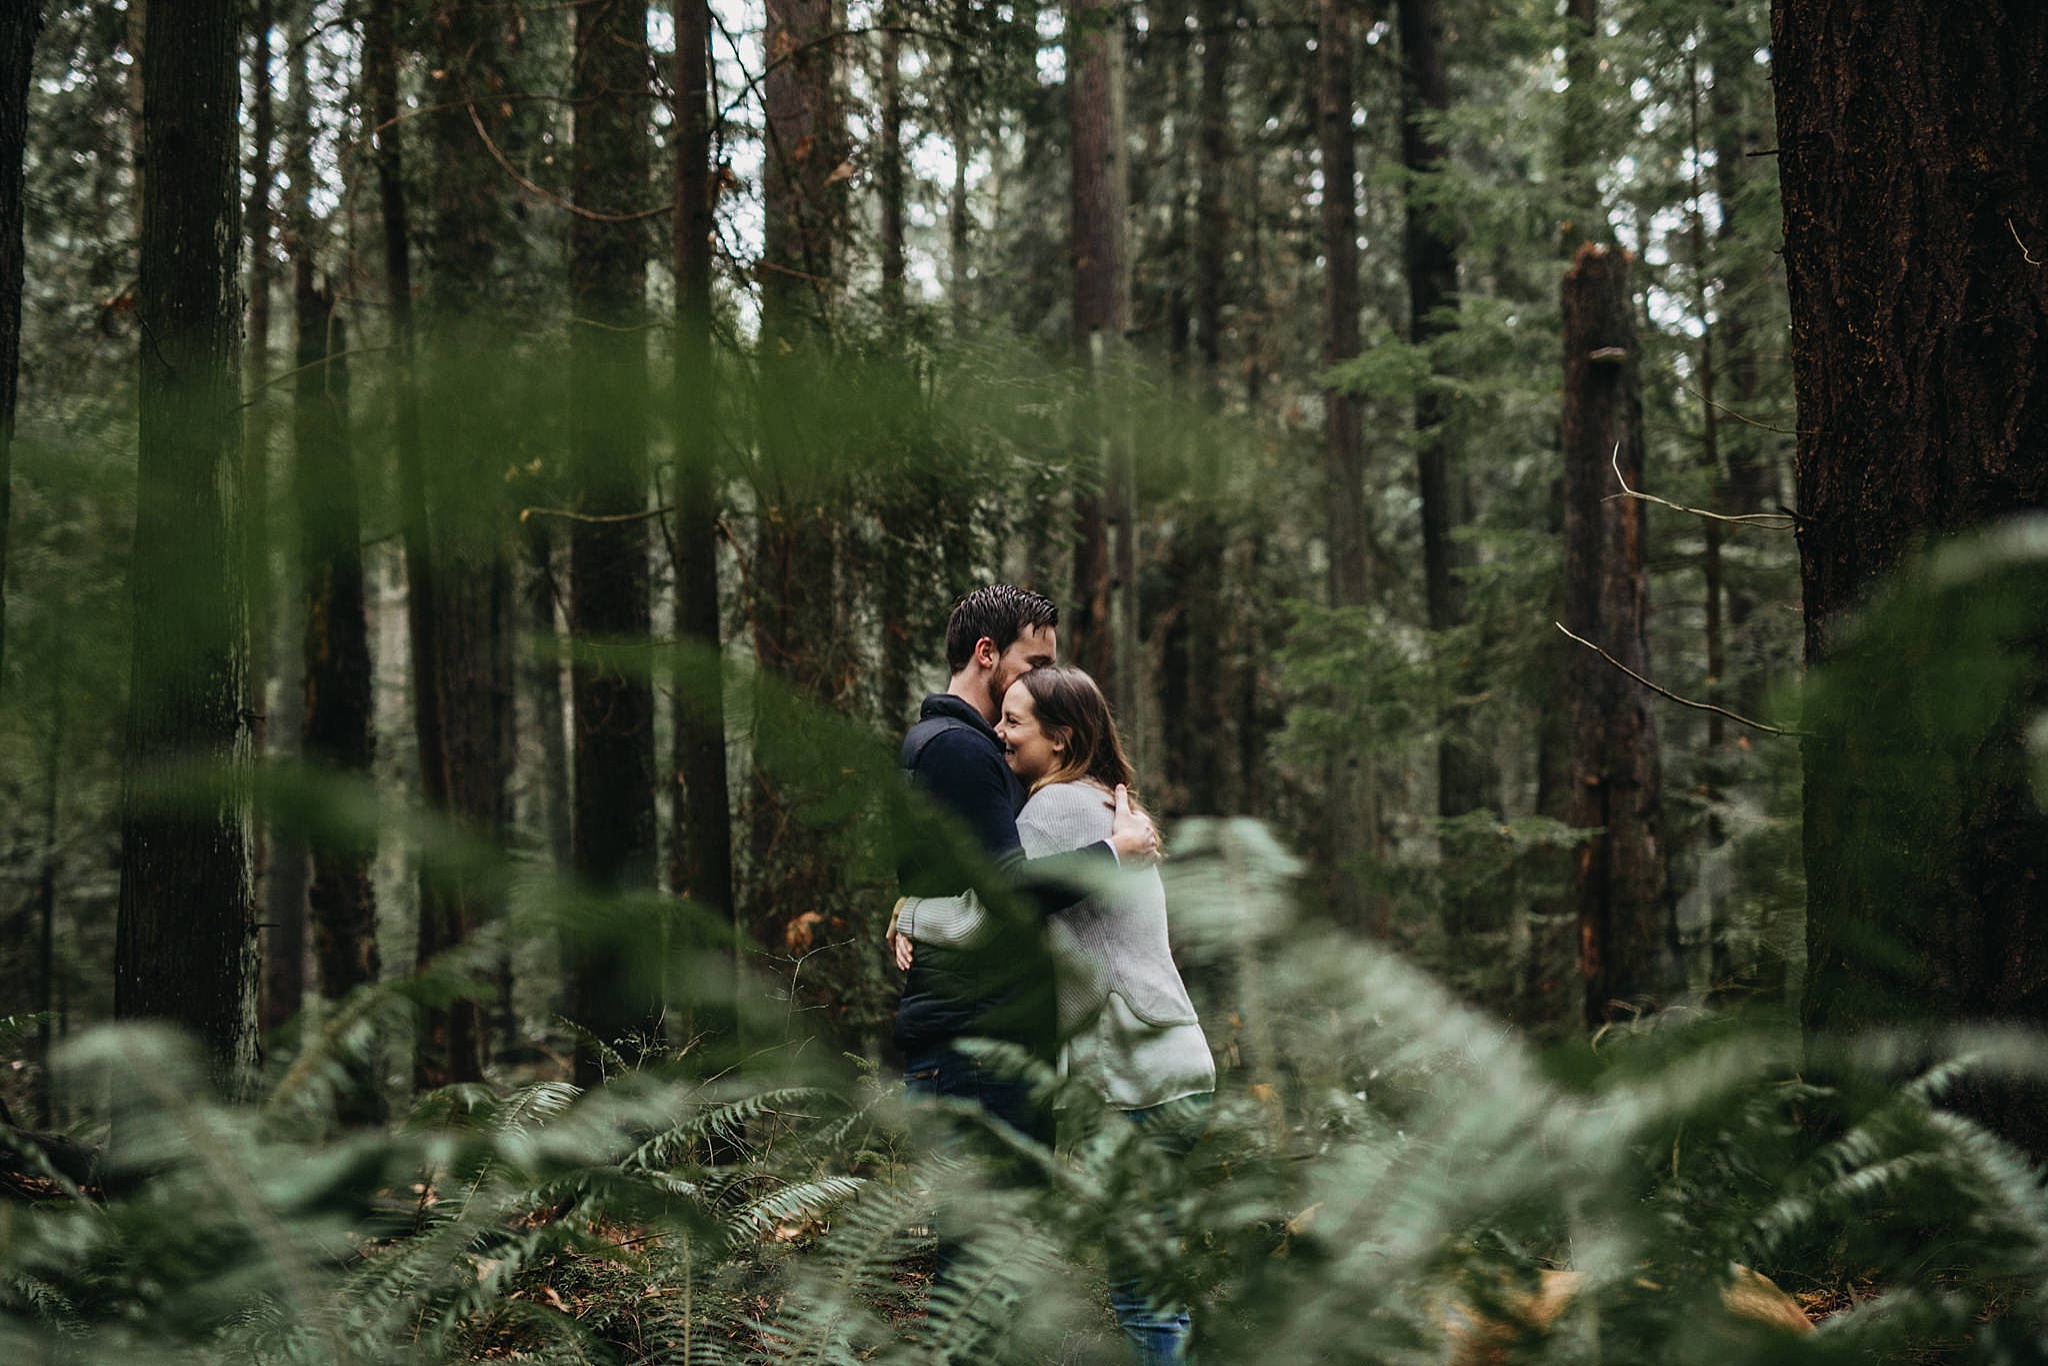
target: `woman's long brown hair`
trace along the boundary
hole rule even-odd
[[[1132,766],[1121,743],[1107,699],[1091,675],[1076,667],[1053,665],[1033,669],[1020,677],[1031,697],[1037,722],[1049,735],[1066,734],[1066,747],[1058,762],[1032,786],[1034,791],[1050,783],[1090,778],[1112,792],[1116,786],[1134,787]]]

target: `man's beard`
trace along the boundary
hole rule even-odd
[[[986,713],[995,718],[1000,718],[1002,699],[1007,687],[998,687],[995,676],[992,676],[988,686],[988,692],[989,706]]]

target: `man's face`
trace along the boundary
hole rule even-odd
[[[1031,669],[1048,666],[1057,662],[1056,628],[1027,626],[997,659],[989,681],[989,705],[985,712],[992,717],[1001,715],[1002,701],[1011,684]]]

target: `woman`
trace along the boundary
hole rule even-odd
[[[1112,890],[1089,898],[1052,918],[1052,932],[1063,950],[1059,991],[1064,1070],[1086,1079],[1152,1141],[1175,1156],[1184,1155],[1201,1132],[1215,1077],[1213,1058],[1171,954],[1163,883],[1155,866],[1124,870]],[[1025,673],[1005,694],[996,731],[1009,764],[1031,793],[1016,822],[1026,856],[1034,859],[1085,848],[1108,836],[1117,786],[1131,784],[1131,769],[1103,694],[1090,675],[1079,669],[1049,665]],[[1190,1322],[1184,1307],[1151,1302],[1137,1278],[1112,1266],[1111,1296],[1120,1323],[1143,1363],[1183,1361]],[[980,926],[983,913],[971,897],[907,903],[901,908],[904,933],[926,943],[969,943]]]

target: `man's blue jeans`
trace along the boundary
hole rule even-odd
[[[1169,1366],[1190,1361],[1189,1346],[1191,1319],[1185,1304],[1162,1301],[1147,1292],[1143,1279],[1132,1268],[1121,1266],[1113,1251],[1109,1266],[1111,1300],[1120,1327],[1132,1345],[1140,1366]],[[1175,1100],[1159,1106],[1122,1112],[1146,1139],[1175,1160],[1185,1157],[1207,1127],[1211,1097],[1205,1094]]]
[[[906,1093],[912,1096],[972,1100],[992,1117],[1049,1148],[1055,1137],[1053,1118],[1045,1107],[1033,1100],[1029,1081],[995,1069],[949,1047],[914,1056],[905,1063]],[[962,1233],[972,1236],[973,1228],[949,1228],[948,1212],[942,1208],[934,1212],[934,1226],[937,1237],[936,1264],[932,1291],[934,1300],[941,1299],[961,1252]],[[955,1141],[950,1137],[937,1140],[941,1145]]]

